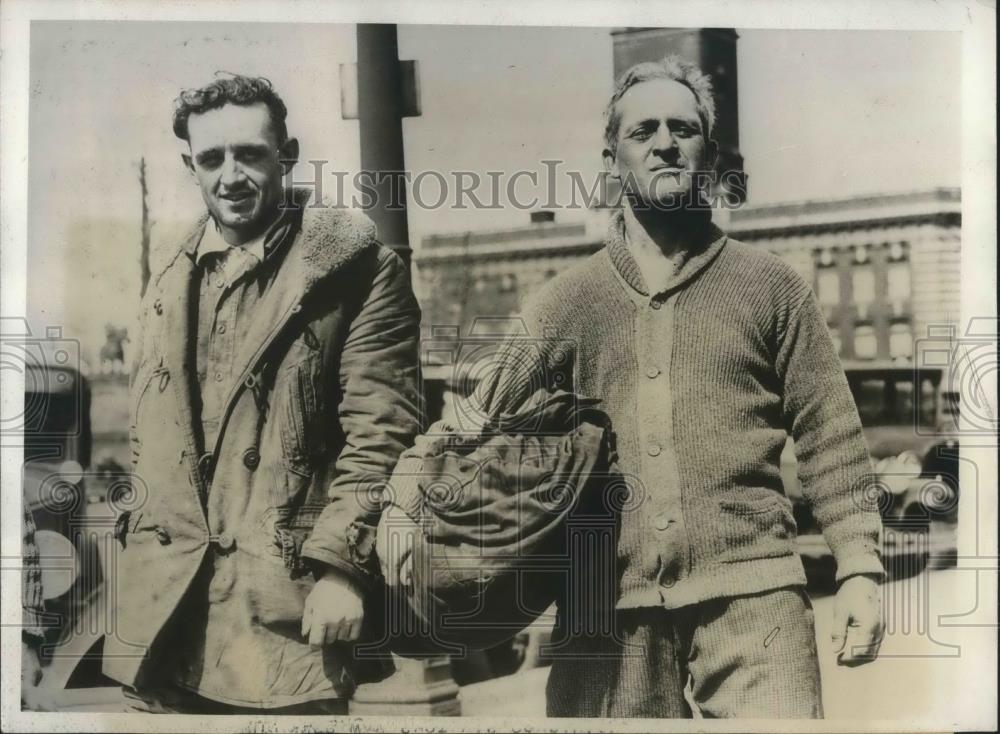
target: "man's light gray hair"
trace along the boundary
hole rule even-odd
[[[631,67],[620,76],[605,110],[605,147],[614,153],[616,149],[621,117],[616,104],[630,88],[640,83],[653,80],[664,79],[675,81],[688,87],[695,96],[703,133],[708,140],[712,137],[715,120],[715,103],[711,80],[697,65],[677,55],[670,55],[656,62],[642,62]]]

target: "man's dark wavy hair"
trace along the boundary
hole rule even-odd
[[[220,78],[201,88],[183,90],[174,102],[173,129],[176,136],[182,140],[190,142],[188,127],[188,121],[191,114],[199,114],[222,107],[227,104],[247,106],[260,102],[265,103],[269,110],[272,124],[279,145],[287,140],[287,130],[285,120],[287,116],[287,109],[281,98],[274,90],[270,81],[262,77],[255,78],[238,75],[231,76]]]

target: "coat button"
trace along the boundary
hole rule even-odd
[[[650,306],[655,310],[659,310],[662,306],[663,305],[661,301],[657,300],[652,300]]]
[[[659,368],[654,365],[647,367],[646,376],[651,379],[655,379],[661,372]]]
[[[226,551],[232,549],[235,544],[235,539],[229,532],[224,532],[216,537],[216,542],[221,550]]]
[[[658,456],[661,452],[661,447],[655,443],[648,446],[647,451],[649,455],[654,457]]]
[[[251,447],[246,450],[243,455],[243,462],[246,468],[252,471],[257,468],[260,462],[260,456],[259,451],[255,448]]]
[[[162,315],[163,309],[162,302],[160,299],[156,299],[153,304],[154,310],[157,315]]]
[[[158,540],[161,545],[165,545],[170,544],[171,540],[170,534],[166,529],[162,527],[158,527],[155,531]]]

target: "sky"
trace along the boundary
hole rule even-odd
[[[77,22],[32,24],[29,168],[29,319],[35,329],[58,324],[92,351],[101,345],[106,321],[128,324],[138,297],[140,206],[137,161],[146,158],[155,248],[171,246],[179,224],[194,218],[203,207],[195,183],[180,164],[181,143],[171,133],[171,102],[181,88],[202,85],[218,70],[268,76],[288,104],[290,131],[300,139],[302,160],[322,159],[338,170],[358,170],[358,122],[341,118],[340,65],[356,60],[353,25]],[[953,186],[960,184],[960,34],[943,32],[737,30],[740,137],[751,205]],[[543,171],[543,159],[563,161],[563,170],[578,170],[587,181],[601,169],[601,112],[613,86],[611,37],[608,29],[461,26],[399,26],[399,57],[418,61],[422,115],[403,122],[406,164],[409,171]],[[508,207],[492,210],[409,207],[411,244],[432,233],[523,226],[528,212]],[[582,212],[560,212],[564,222],[585,216]]]

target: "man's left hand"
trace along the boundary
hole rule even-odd
[[[301,629],[302,635],[308,637],[310,646],[316,648],[338,641],[356,641],[360,636],[364,612],[362,592],[356,585],[345,577],[332,570],[327,570],[317,581],[305,602]]]
[[[871,662],[876,658],[884,633],[884,623],[882,612],[880,580],[870,576],[858,575],[845,579],[836,595],[834,603],[834,625],[831,637],[839,665],[852,667]]]

